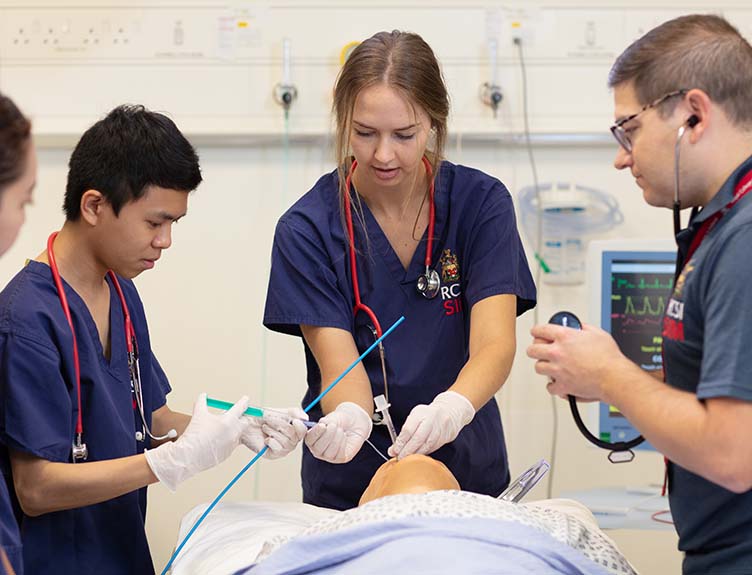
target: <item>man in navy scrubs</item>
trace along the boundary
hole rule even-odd
[[[169,118],[137,106],[120,106],[88,130],[71,155],[64,207],[66,222],[58,235],[50,237],[48,249],[27,264],[0,294],[0,401],[4,407],[0,427],[0,456],[12,496],[21,528],[25,569],[32,574],[148,574],[154,572],[145,531],[146,486],[159,480],[173,491],[184,480],[223,461],[241,441],[257,450],[267,443],[277,457],[289,451],[305,433],[303,422],[271,417],[267,426],[242,415],[249,401],[242,397],[231,410],[217,414],[208,412],[204,393],[197,398],[192,416],[171,411],[166,402],[170,383],[152,351],[144,309],[132,279],[152,267],[171,244],[172,225],[186,214],[189,193],[202,181],[196,152]],[[129,368],[124,305],[128,311],[137,342],[143,400],[139,408]],[[74,448],[80,432],[88,451],[87,459],[76,461]],[[57,267],[73,328],[65,314],[53,271]],[[79,381],[74,350],[78,354]]]

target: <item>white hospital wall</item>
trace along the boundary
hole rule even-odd
[[[344,41],[364,37],[377,30],[364,16],[379,8],[384,28],[409,27],[424,34],[442,59],[453,97],[453,134],[446,152],[450,160],[478,167],[500,178],[514,194],[533,182],[527,154],[516,138],[522,127],[519,66],[509,44],[509,22],[520,20],[529,46],[528,72],[531,95],[531,119],[540,181],[572,181],[615,194],[626,219],[611,237],[670,237],[670,213],[647,208],[629,173],[616,172],[611,165],[616,146],[602,136],[611,122],[610,97],[604,83],[611,60],[640,29],[676,14],[721,9],[701,2],[556,2],[504,5],[481,1],[464,9],[486,27],[471,48],[472,35],[456,19],[461,2],[326,2],[327,13],[302,12],[319,6],[313,1],[264,3],[157,2],[131,9],[125,2],[79,1],[74,8],[62,1],[40,3],[0,1],[0,86],[34,117],[41,163],[36,198],[17,244],[0,262],[0,284],[10,279],[28,257],[35,257],[43,248],[48,233],[63,222],[60,210],[69,154],[78,134],[119,101],[139,101],[174,114],[176,121],[197,144],[205,181],[189,202],[189,215],[174,228],[174,243],[153,271],[136,279],[147,309],[155,350],[172,382],[171,408],[188,411],[200,390],[231,401],[246,393],[254,402],[275,407],[299,402],[305,383],[301,341],[268,332],[261,325],[275,219],[324,172],[334,168],[328,131],[328,91],[337,68],[336,55]],[[45,17],[69,19],[73,29],[92,14],[116,23],[126,9],[139,10],[140,30],[181,17],[190,31],[196,11],[219,7],[238,21],[239,12],[265,26],[261,35],[247,38],[251,56],[228,57],[229,69],[191,53],[153,51],[154,63],[146,54],[108,53],[98,60],[83,50],[68,56],[43,52],[19,53],[17,21],[46,23]],[[518,320],[518,353],[511,377],[498,397],[504,421],[513,476],[550,452],[553,428],[552,403],[525,352],[534,315],[530,311]],[[601,486],[644,485],[662,480],[662,459],[655,453],[639,453],[634,464],[615,466],[577,434],[565,403],[557,400],[558,436],[553,494]],[[147,528],[158,572],[174,548],[179,519],[191,506],[212,499],[249,458],[239,449],[227,463],[185,483],[175,495],[159,485],[150,488]],[[228,494],[227,499],[299,500],[299,451],[282,461],[263,461]],[[611,533],[643,574],[677,573],[680,561],[673,532],[617,531]],[[289,34],[293,45],[293,78],[302,92],[291,113],[291,146],[284,147],[281,114],[269,95],[280,74],[279,39]],[[505,96],[497,121],[477,100],[477,86],[489,76],[484,37],[492,33],[500,36],[500,77]],[[586,287],[540,285],[538,312],[542,321],[561,308],[587,317]],[[751,30],[752,16],[743,2],[724,2],[723,9],[745,31]],[[593,48],[566,36],[580,36],[587,22],[594,22],[600,37]],[[202,70],[194,85],[186,86],[186,71]],[[435,32],[456,28],[463,42]],[[551,133],[563,135],[563,143],[552,144]],[[545,497],[545,489],[538,487],[535,497]],[[424,24],[415,28],[416,13]]]

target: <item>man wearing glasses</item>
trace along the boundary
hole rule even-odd
[[[677,232],[678,276],[663,322],[665,384],[657,381],[626,358],[608,333],[588,324],[580,331],[553,325],[535,326],[528,355],[537,360],[536,371],[549,377],[548,389],[551,394],[601,400],[617,407],[646,438],[667,457],[670,505],[684,558],[683,574],[749,573],[752,557],[752,447],[748,437],[752,424],[752,311],[749,293],[752,282],[752,163],[752,47],[724,18],[698,14],[668,21],[636,41],[616,60],[608,81],[614,91],[616,124],[610,129],[620,145],[614,164],[617,169],[629,168],[649,205],[674,209],[677,229],[680,208],[693,208],[688,228]]]

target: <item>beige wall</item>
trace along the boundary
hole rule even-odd
[[[170,407],[188,412],[201,390],[228,401],[247,393],[258,405],[281,406],[298,403],[305,388],[304,363],[300,340],[267,332],[261,325],[273,229],[278,216],[314,183],[320,174],[333,168],[329,141],[323,136],[326,124],[311,124],[308,137],[284,149],[279,123],[266,125],[263,145],[246,138],[246,145],[232,145],[184,111],[177,115],[178,124],[212,144],[198,146],[205,181],[189,202],[189,215],[174,228],[174,244],[153,270],[136,279],[147,309],[154,348],[173,385]],[[71,137],[106,111],[102,106],[65,124],[66,98],[59,99],[55,111],[39,94],[56,89],[18,62],[0,69],[3,89],[19,95],[19,104],[35,113],[41,143],[39,181],[35,201],[17,245],[0,262],[0,285],[8,281],[26,259],[42,251],[48,233],[62,225],[61,208]],[[629,174],[615,172],[611,165],[616,145],[593,137],[590,144],[567,139],[559,146],[535,145],[540,182],[571,181],[616,195],[626,219],[609,237],[671,237],[671,214],[647,207]],[[612,118],[605,86],[608,59],[561,62],[534,61],[531,82],[535,131],[604,135]],[[541,457],[549,458],[553,435],[552,402],[524,353],[535,314],[528,312],[518,320],[518,351],[512,374],[498,397],[505,426],[513,476]],[[608,463],[604,453],[589,447],[576,431],[565,402],[555,401],[559,424],[552,494],[603,486],[628,486],[658,483],[662,478],[662,460],[656,453],[639,453],[634,464],[615,466]],[[514,194],[533,182],[527,156],[522,146],[478,138],[490,121],[488,111],[475,105],[464,92],[454,99],[455,131],[464,137],[450,140],[448,159],[482,169],[500,178]],[[147,528],[157,568],[161,571],[174,547],[179,520],[191,506],[211,500],[250,458],[241,448],[225,464],[185,483],[175,495],[159,485],[150,488]],[[262,461],[234,487],[227,499],[300,500],[299,450],[283,461]],[[617,531],[611,533],[643,575],[678,573],[680,561],[673,532]],[[589,306],[585,286],[548,286],[540,286],[538,314],[543,321],[559,309],[568,309],[587,319]],[[517,64],[510,56],[504,64],[505,103],[516,115],[502,109],[498,131],[513,132],[520,127],[521,97]],[[631,8],[623,4],[583,2],[578,5],[584,15],[592,9],[609,22],[603,6],[615,8],[610,25],[616,26]],[[702,4],[666,0],[654,15],[703,8]],[[192,97],[186,91],[171,93],[169,83],[153,87],[170,102]],[[580,130],[575,115],[565,116],[568,109],[591,108]],[[479,63],[448,62],[457,69],[474,65],[478,80],[486,76]],[[424,11],[429,23],[442,20],[442,2],[436,10]],[[50,147],[54,135],[63,134],[63,147]],[[221,107],[222,94],[210,94],[215,107]],[[327,102],[321,97],[318,110],[325,118]],[[400,9],[396,3],[388,5],[399,22]],[[104,101],[120,102],[118,94],[108,93]],[[325,22],[307,24],[313,30],[324,30]],[[531,496],[544,498],[546,489],[540,486]],[[81,4],[101,7],[106,3],[90,1]],[[432,3],[417,0],[413,3],[424,8]],[[638,3],[646,14],[651,3]],[[544,74],[540,66],[547,66],[552,75]],[[0,0],[0,8],[15,4]],[[279,114],[272,104],[268,114]],[[551,2],[564,7],[575,3]],[[266,83],[254,90],[268,90]]]
[[[285,154],[280,146],[257,148],[199,148],[205,182],[189,201],[189,215],[175,227],[173,247],[165,253],[155,269],[136,279],[145,303],[155,350],[174,387],[169,402],[173,409],[189,411],[197,394],[204,391],[231,401],[247,393],[255,403],[271,406],[290,405],[300,401],[305,385],[303,356],[299,339],[267,332],[261,325],[273,228],[277,215],[332,165],[318,146],[294,146],[289,154],[289,172],[285,179]],[[534,316],[530,311],[518,320],[518,350],[513,372],[498,398],[505,427],[513,476],[541,457],[549,458],[552,439],[552,403],[541,380],[524,354]],[[609,165],[615,148],[610,146],[583,148],[536,148],[540,181],[572,181],[615,193],[625,214],[625,223],[611,235],[622,237],[641,237],[645,228],[670,235],[670,214],[645,207],[628,174],[618,173]],[[559,427],[553,494],[592,487],[644,485],[661,481],[662,462],[656,453],[640,453],[633,464],[615,467],[606,461],[605,453],[589,447],[576,431],[565,403],[557,400]],[[180,517],[194,505],[211,500],[250,458],[241,447],[225,464],[186,482],[175,495],[159,485],[151,487],[147,527],[157,568],[164,566],[174,546]],[[36,200],[16,246],[0,261],[0,279],[5,283],[27,258],[42,251],[48,232],[61,226],[60,207],[65,180],[68,149],[42,149]],[[299,450],[284,460],[259,462],[227,495],[228,500],[299,500]],[[523,149],[465,142],[460,152],[452,145],[450,159],[483,169],[499,177],[513,193],[530,182],[529,166]],[[648,575],[675,572],[679,561],[673,533],[646,531],[612,533],[632,561]],[[587,302],[585,286],[549,286],[543,283],[540,290],[539,315],[545,319],[563,307],[587,318]],[[545,487],[538,487],[531,495],[535,498],[545,497]]]

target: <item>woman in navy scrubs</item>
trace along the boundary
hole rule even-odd
[[[404,314],[406,320],[384,343],[385,361],[374,351],[322,400],[319,410],[310,414],[318,423],[306,435],[301,477],[305,502],[338,509],[353,508],[383,459],[363,441],[368,437],[381,452],[400,458],[413,453],[430,453],[449,467],[463,489],[497,496],[509,483],[507,457],[499,410],[494,398],[509,374],[515,351],[515,317],[535,305],[535,289],[517,230],[511,196],[500,181],[477,170],[442,160],[449,111],[448,94],[433,51],[418,35],[396,31],[379,33],[360,44],[349,56],[336,82],[333,107],[337,123],[337,170],[321,177],[311,190],[283,215],[276,228],[264,323],[270,329],[303,337],[308,373],[307,403],[374,341],[374,337]],[[375,395],[387,394],[398,435],[393,445],[384,425],[372,426]],[[435,271],[441,284],[435,290],[425,278]]]
[[[36,155],[31,136],[31,124],[9,98],[0,93],[0,255],[7,251],[14,242],[25,219],[25,208],[31,201],[36,178]],[[0,548],[5,554],[11,567],[17,575],[21,575],[23,570],[20,535],[12,507],[6,483],[11,471],[0,463],[0,469],[3,475],[0,481]],[[0,417],[5,418],[4,410],[0,409]],[[0,571],[6,575],[7,567]],[[5,567],[4,563],[0,562],[0,567]]]

